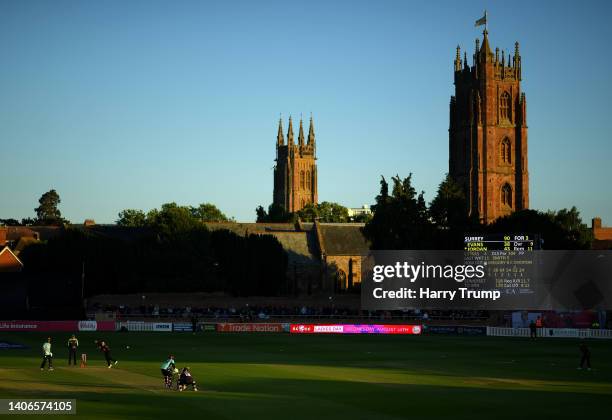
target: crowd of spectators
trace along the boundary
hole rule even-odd
[[[231,306],[227,307],[206,306],[208,307],[144,305],[135,306],[123,305],[110,305],[94,304],[89,308],[89,312],[101,312],[114,314],[117,319],[146,318],[183,318],[190,319],[194,317],[203,320],[223,320],[228,319],[245,322],[274,319],[301,318],[340,318],[395,319],[417,319],[425,321],[432,320],[487,320],[489,316],[489,311],[426,310],[384,311],[364,311],[354,308],[338,306],[332,304],[325,306],[312,306],[252,305],[246,304],[240,307]]]

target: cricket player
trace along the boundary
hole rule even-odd
[[[532,320],[529,325],[530,334],[530,338],[532,339],[536,339],[537,337],[537,328],[535,322]]]
[[[190,368],[188,367],[184,367],[181,372],[180,375],[178,382],[178,390],[181,391],[185,390],[190,384],[191,386],[193,391],[197,391],[197,386],[195,381],[192,375],[191,376]]]
[[[584,341],[580,344],[579,348],[581,353],[581,358],[580,365],[578,369],[580,370],[586,366],[587,370],[591,371],[591,365],[590,360],[591,354],[590,350]]]
[[[51,349],[51,337],[48,337],[47,341],[43,344],[42,348],[43,352],[43,358],[40,369],[43,371],[46,363],[47,364],[48,362],[48,370],[50,371],[54,370],[53,366],[52,365],[52,361],[53,355]]]
[[[79,344],[78,340],[74,334],[69,339],[67,343],[67,344],[69,351],[69,356],[68,363],[69,367],[72,361],[75,367],[76,365],[76,359],[77,351]]]
[[[164,379],[164,384],[166,388],[170,389],[172,385],[172,379],[174,371],[176,367],[175,359],[173,355],[169,355],[167,359],[161,364],[161,372]]]
[[[95,342],[99,349],[103,352],[105,359],[107,363],[107,367],[110,369],[113,365],[117,365],[118,361],[112,358],[110,350],[110,348],[107,343],[103,340],[96,340]]]

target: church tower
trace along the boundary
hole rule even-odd
[[[274,181],[273,204],[280,206],[288,212],[296,212],[303,208],[306,204],[318,202],[316,156],[316,146],[313,120],[311,116],[309,130],[307,139],[304,135],[303,123],[301,119],[299,124],[298,143],[294,142],[293,124],[290,116],[286,145],[283,135],[282,118],[279,123],[276,146],[276,164],[274,168]]]
[[[497,48],[492,52],[489,44],[488,33],[485,28],[481,47],[477,38],[471,67],[465,54],[463,59],[458,45],[454,62],[454,75],[455,95],[451,96],[449,138],[449,173],[452,178],[464,186],[470,215],[477,216],[483,223],[490,223],[497,218],[529,207],[529,191],[526,110],[525,94],[521,92],[521,57],[519,53],[519,43],[515,43],[514,55],[507,54]]]

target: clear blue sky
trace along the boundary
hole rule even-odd
[[[77,224],[88,218],[111,223],[122,208],[148,209],[169,201],[192,205],[211,201],[239,221],[253,221],[257,204],[269,205],[272,198],[272,171],[278,118],[314,114],[319,158],[319,198],[352,207],[372,202],[379,189],[379,175],[414,174],[414,183],[431,201],[448,165],[448,102],[453,91],[453,60],[457,43],[472,54],[476,37],[482,33],[473,23],[488,8],[491,44],[510,51],[518,39],[523,59],[523,87],[528,103],[531,208],[555,209],[577,205],[586,220],[598,214],[612,226],[612,50],[612,2],[544,1],[493,2],[489,1],[304,1],[300,2],[244,1],[5,1],[0,2],[0,142],[1,146],[0,218],[33,216],[40,195],[53,187],[61,194],[63,215]]]

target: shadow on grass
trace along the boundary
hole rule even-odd
[[[517,390],[502,390],[396,384],[373,384],[337,381],[273,379],[245,380],[232,386],[215,387],[212,391],[204,382],[202,392],[188,392],[164,391],[154,394],[108,394],[85,390],[73,393],[57,392],[46,392],[43,398],[77,398],[77,415],[89,418],[138,418],[187,417],[214,419],[289,419],[294,420],[309,419],[369,419],[391,419],[404,418],[427,419],[510,419],[579,418],[584,416],[586,406],[591,417],[606,418],[612,399],[608,396],[574,393],[536,392]],[[33,390],[10,396],[25,398],[42,398]]]

